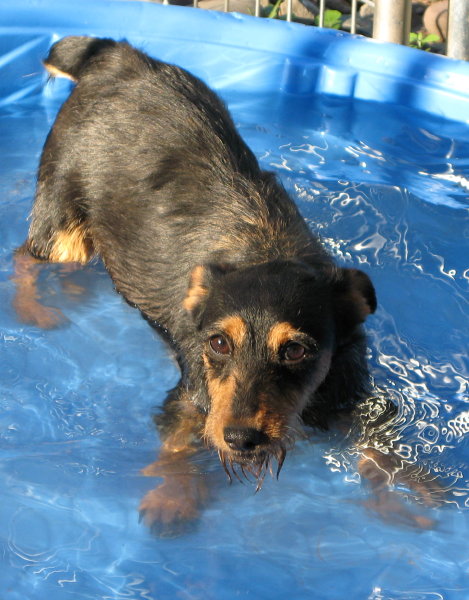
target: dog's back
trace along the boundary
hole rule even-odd
[[[256,159],[239,135],[223,103],[204,83],[181,68],[154,60],[123,42],[71,36],[54,45],[45,63],[52,74],[65,74],[78,82],[59,114],[45,146],[41,161],[37,194],[29,239],[29,248],[35,256],[49,260],[77,260],[85,264],[95,253],[102,257],[119,291],[151,319],[172,328],[181,317],[174,312],[175,299],[184,297],[191,268],[196,264],[209,262],[245,265],[293,257],[330,263],[330,259],[308,229],[293,203],[272,174],[261,171]]]

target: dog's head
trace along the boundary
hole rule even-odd
[[[293,442],[302,412],[328,374],[335,348],[346,340],[376,307],[375,293],[368,276],[355,269],[316,269],[296,261],[275,261],[241,269],[212,265],[198,266],[193,270],[184,305],[196,323],[198,334],[195,351],[201,359],[208,402],[205,434],[207,442],[216,448],[226,469],[236,463],[261,479],[272,456],[276,458],[280,469],[287,449]]]

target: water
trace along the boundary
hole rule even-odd
[[[366,269],[378,291],[379,309],[368,321],[370,367],[377,386],[400,406],[401,453],[412,462],[425,464],[438,473],[448,492],[447,501],[435,510],[421,507],[404,488],[410,506],[436,521],[435,527],[425,532],[382,520],[366,509],[367,489],[360,484],[355,450],[346,447],[338,434],[315,434],[288,456],[279,481],[267,479],[261,492],[254,494],[255,485],[228,484],[214,456],[199,459],[214,481],[215,498],[193,531],[178,539],[154,539],[138,521],[138,501],[155,483],[138,472],[153,460],[159,443],[151,421],[152,410],[178,378],[177,368],[162,341],[116,293],[100,263],[72,273],[57,265],[44,270],[40,285],[45,299],[65,312],[69,323],[57,330],[42,331],[19,323],[12,308],[12,250],[25,239],[38,155],[58,104],[30,100],[0,112],[0,205],[0,392],[1,396],[0,431],[2,501],[0,505],[0,596],[9,600],[69,599],[230,600],[235,598],[313,600],[466,600],[469,596],[468,454],[467,339],[469,128],[388,105],[310,98],[305,102],[283,97],[253,98],[224,90],[240,130],[265,167],[277,171],[310,224],[342,264]]]

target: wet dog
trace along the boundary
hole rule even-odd
[[[171,525],[193,519],[208,495],[202,480],[188,463],[201,444],[216,449],[229,476],[250,473],[260,484],[268,468],[279,470],[302,424],[323,428],[371,395],[362,324],[376,308],[376,295],[370,279],[362,270],[339,268],[307,225],[275,175],[260,168],[258,161],[240,137],[223,103],[204,83],[181,68],[155,60],[124,42],[71,36],[53,45],[45,64],[52,76],[65,76],[77,83],[58,115],[43,150],[28,238],[16,254],[17,284],[16,308],[24,321],[48,327],[60,320],[59,310],[40,304],[33,273],[39,261],[87,263],[100,256],[118,292],[167,338],[175,352],[181,369],[180,383],[169,394],[157,422],[163,442],[159,459],[145,470],[145,474],[163,477],[163,483],[145,496],[140,509],[149,526]]]

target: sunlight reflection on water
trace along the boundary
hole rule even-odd
[[[378,291],[379,309],[368,323],[370,366],[377,388],[398,404],[397,430],[400,454],[412,463],[423,463],[440,475],[449,492],[446,505],[433,510],[439,525],[432,531],[418,532],[382,522],[363,508],[367,497],[357,470],[357,453],[336,434],[313,434],[289,454],[279,482],[267,479],[261,492],[254,495],[252,485],[227,485],[215,456],[198,457],[206,476],[215,477],[216,499],[202,516],[197,530],[180,539],[154,540],[137,521],[138,500],[154,483],[138,474],[153,458],[158,443],[150,415],[177,379],[177,370],[166,348],[145,323],[115,293],[101,264],[70,274],[51,266],[42,283],[71,321],[62,330],[43,332],[19,324],[12,310],[11,252],[24,238],[38,152],[48,126],[41,108],[3,115],[0,136],[6,159],[0,169],[2,197],[0,267],[0,322],[2,411],[0,415],[1,477],[5,496],[0,507],[3,583],[8,599],[92,598],[229,600],[236,597],[305,599],[313,593],[316,600],[465,600],[469,592],[467,581],[469,412],[467,402],[467,262],[468,226],[463,206],[467,205],[464,182],[469,173],[469,131],[450,141],[442,123],[368,106],[355,106],[360,135],[338,116],[326,126],[302,131],[268,120],[254,126],[247,116],[250,102],[233,94],[232,104],[241,132],[267,167],[277,171],[296,200],[307,221],[341,263],[369,271]],[[87,290],[81,299],[68,296],[61,284],[65,280]],[[36,131],[33,151],[29,131]]]

